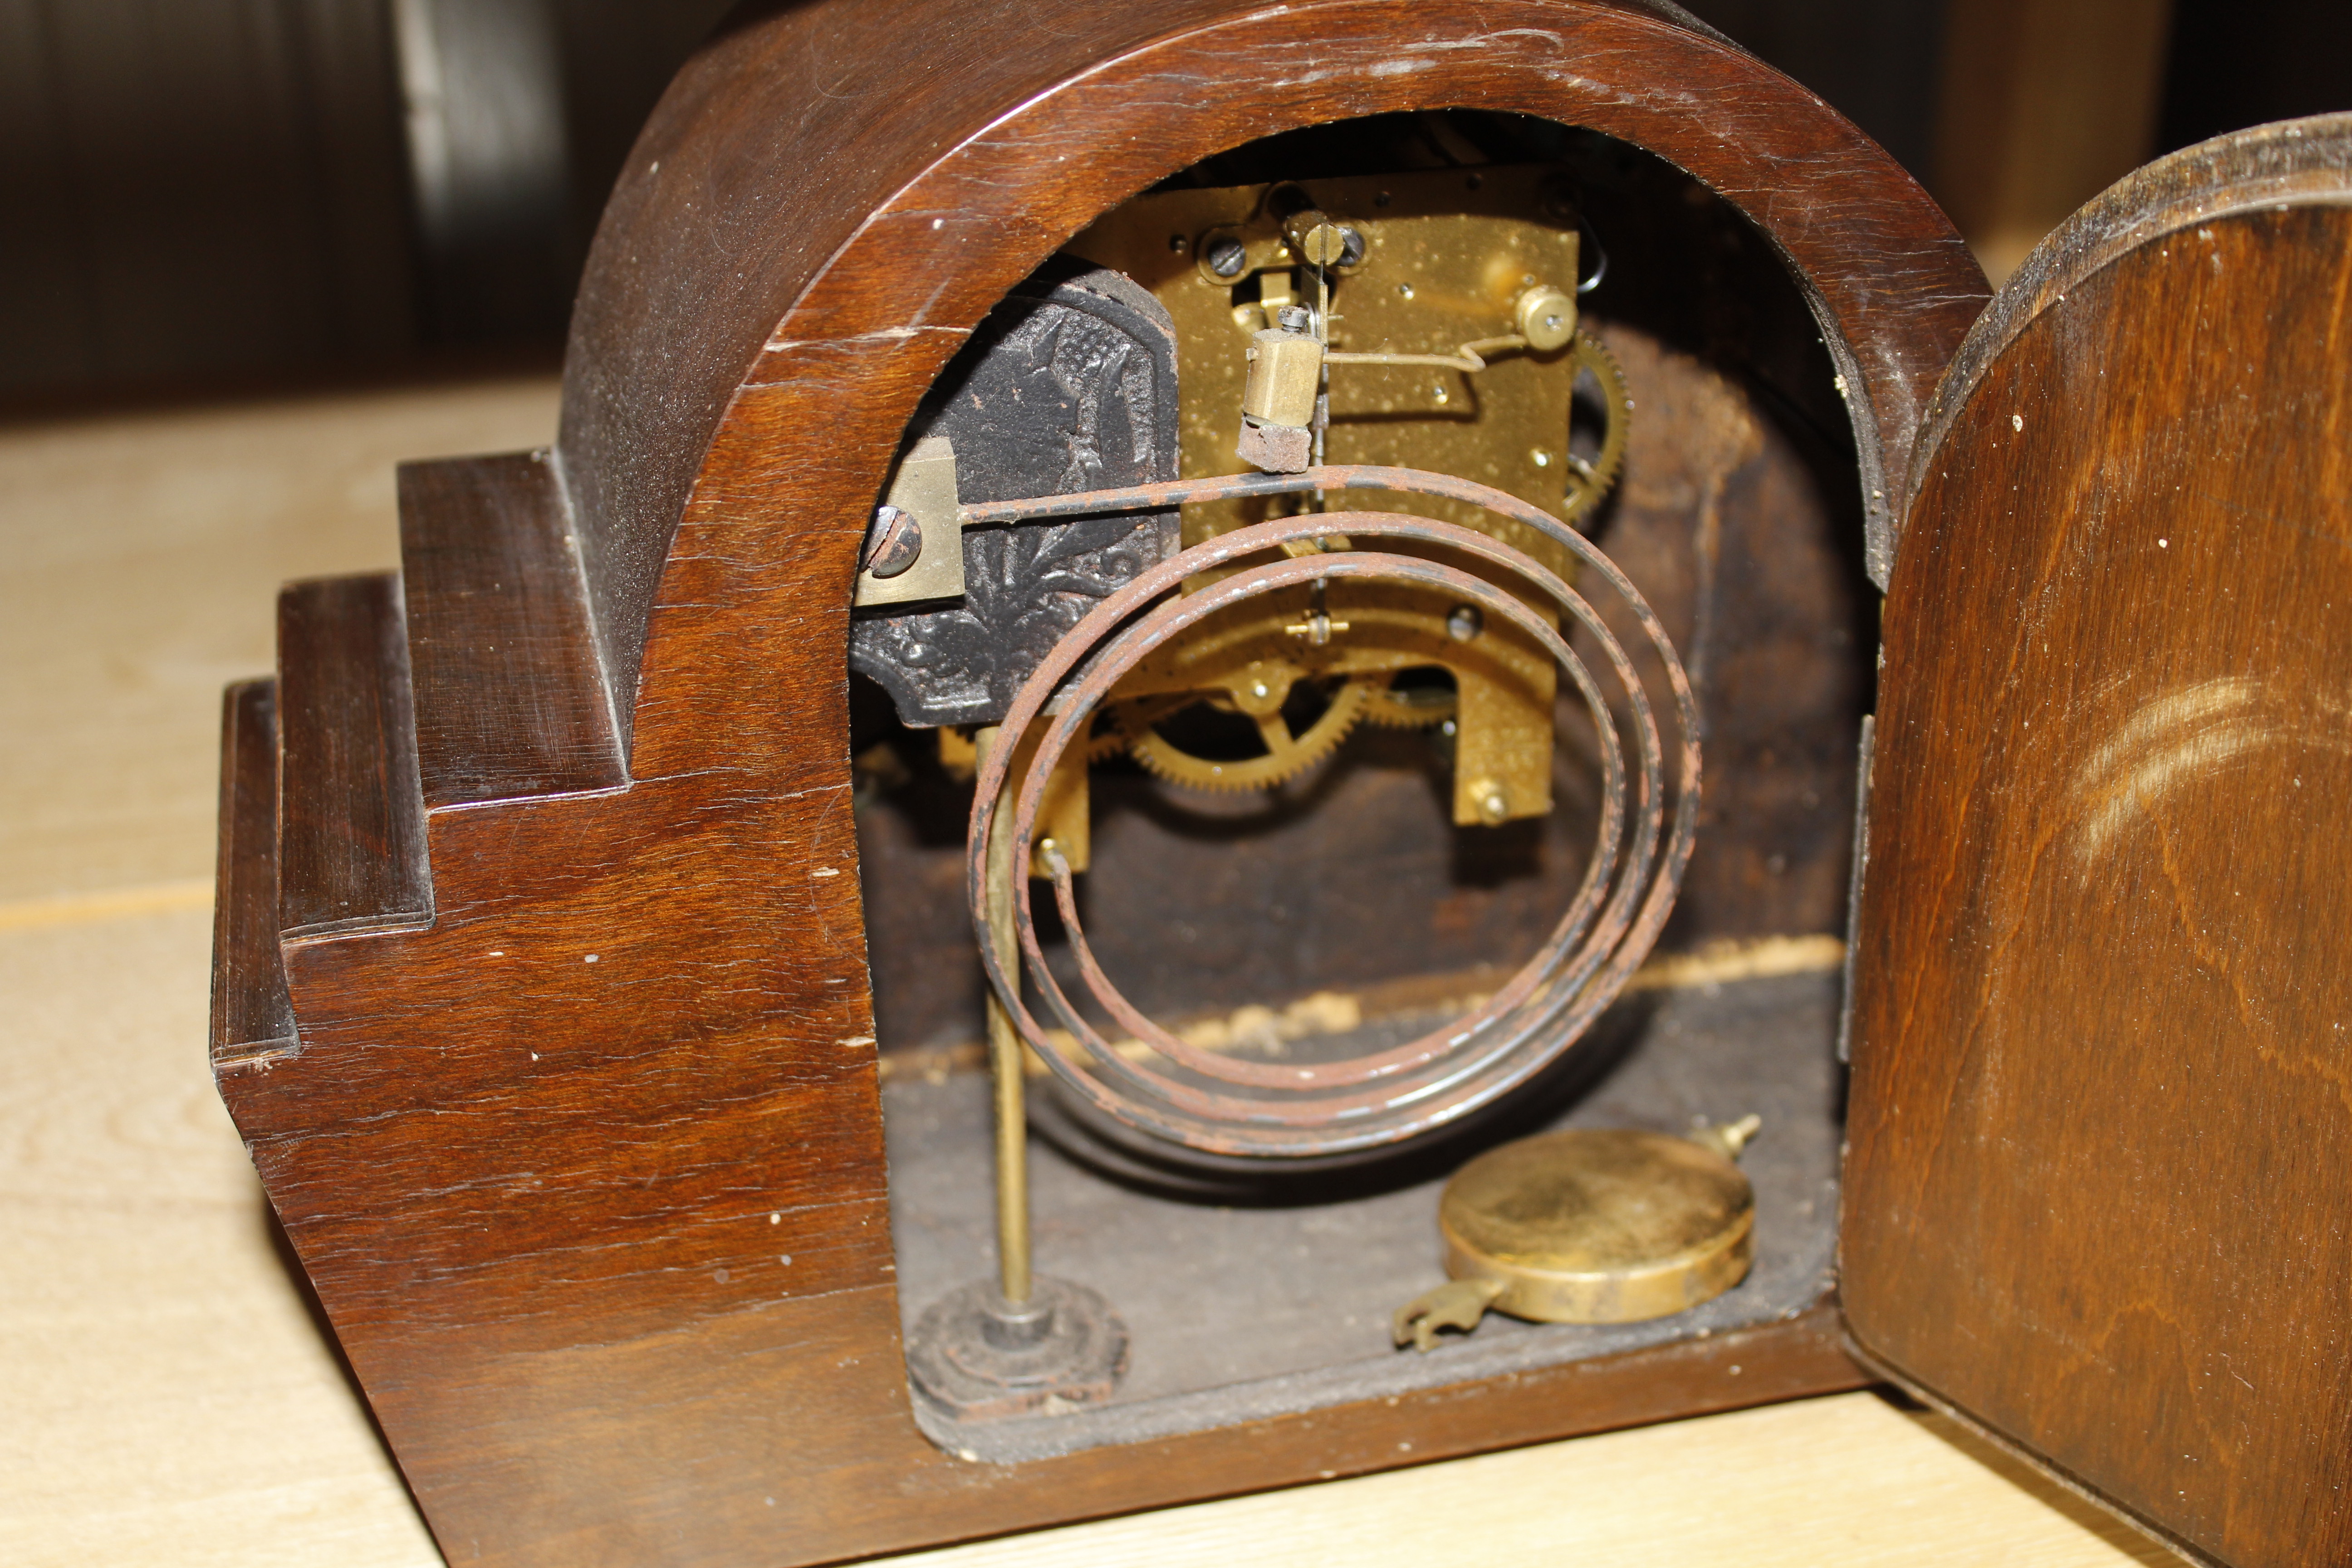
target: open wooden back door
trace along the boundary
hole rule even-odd
[[[1889,593],[1855,956],[1842,1288],[1852,1336],[1869,1359],[2198,1557],[2238,1568],[2352,1562],[2352,115],[2264,127],[2189,150],[2137,173],[2072,219],[1996,298],[1949,368],[1931,413]]]

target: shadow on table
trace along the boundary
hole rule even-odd
[[[292,1244],[266,1197],[258,1205],[257,1216],[269,1245],[323,1343],[340,1370],[351,1394],[402,1480],[404,1494],[429,1535],[430,1527],[400,1465],[356,1373]]]
[[[2181,1560],[2176,1553],[2020,1458],[1947,1415],[1918,1404],[1895,1389],[1881,1385],[1872,1391],[1907,1415],[1916,1425],[2063,1516],[2122,1554],[2150,1568],[2179,1568]]]

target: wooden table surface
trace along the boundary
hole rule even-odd
[[[534,377],[0,428],[0,1560],[25,1568],[54,1564],[412,1565],[438,1559],[281,1245],[204,1062],[219,687],[271,668],[274,589],[282,579],[396,564],[392,464],[402,458],[524,447],[552,437],[556,387]],[[1901,1564],[1998,1561],[2009,1568],[2171,1563],[2131,1532],[1942,1422],[1862,1393],[1677,1423],[898,1558],[940,1568],[1091,1563],[1395,1563],[1592,1559],[1694,1564]]]

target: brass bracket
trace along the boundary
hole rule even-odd
[[[874,525],[878,529],[892,509],[913,519],[919,532],[919,545],[912,563],[892,575],[879,576],[862,564],[852,602],[859,607],[961,597],[966,590],[954,455],[950,439],[935,437],[918,441],[899,462]]]

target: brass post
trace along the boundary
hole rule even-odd
[[[1024,1051],[1008,1013],[992,987],[987,997],[987,1026],[995,1108],[997,1226],[1001,1289],[1007,1302],[1026,1303],[1032,1293],[1029,1214],[1026,1183]],[[1013,809],[1013,778],[1009,773],[999,796],[985,862],[989,883],[989,936],[1004,972],[1018,984],[1020,967],[1012,907],[1013,890],[1010,819]],[[976,759],[984,765],[1000,734],[998,727],[985,726],[975,731]]]

